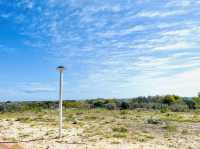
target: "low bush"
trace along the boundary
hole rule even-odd
[[[176,132],[177,130],[177,126],[168,124],[167,125],[163,127],[163,128],[169,132]]]
[[[189,109],[189,107],[187,106],[188,105],[183,102],[178,102],[176,103],[175,103],[169,106],[169,109],[174,112],[187,112]]]
[[[151,117],[152,118],[147,119],[147,123],[149,124],[153,124],[157,125],[158,124],[162,124],[163,123],[160,119],[156,119]]]
[[[122,101],[120,105],[120,109],[122,110],[127,109],[129,109],[129,103],[124,101]]]
[[[116,127],[112,129],[114,133],[115,132],[118,132],[123,133],[128,132],[128,129],[124,127]]]

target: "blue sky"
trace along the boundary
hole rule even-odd
[[[103,98],[146,96],[160,94],[176,94],[184,96],[195,96],[200,89],[200,0],[47,0],[43,1],[39,0],[0,0],[0,65],[1,69],[0,78],[0,100],[32,100],[53,99],[57,99],[58,77],[58,73],[55,68],[59,65],[63,65],[67,67],[65,74],[65,99],[79,99],[105,97]]]

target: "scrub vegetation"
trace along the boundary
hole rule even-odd
[[[67,109],[71,108],[86,109],[95,109],[99,108],[111,110],[123,110],[127,109],[131,110],[138,109],[159,110],[164,113],[169,111],[176,112],[186,112],[190,110],[195,110],[200,108],[200,96],[191,98],[177,96],[175,95],[168,95],[164,96],[155,96],[141,97],[125,99],[95,99],[76,101],[78,100],[65,100],[63,103],[64,108]],[[0,112],[4,112],[29,111],[34,111],[39,112],[44,109],[54,109],[58,108],[58,102],[52,101],[40,101],[14,102],[6,101],[8,102],[4,102],[0,103]]]
[[[63,121],[64,125],[63,127],[64,133],[63,138],[57,138],[58,134],[58,103],[49,101],[39,102],[11,102],[1,103],[0,126],[0,139],[4,141],[18,142],[22,147],[29,148],[36,146],[33,148],[62,148],[60,145],[63,145],[63,148],[98,148],[113,148],[121,147],[129,149],[130,148],[166,148],[181,148],[186,149],[190,148],[195,149],[200,146],[200,114],[198,98],[184,98],[173,95],[168,95],[166,96],[142,97],[131,99],[101,99],[78,101],[64,101]]]

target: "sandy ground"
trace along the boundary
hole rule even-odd
[[[178,148],[183,149],[181,148],[190,149],[200,149],[200,137],[193,138],[187,137],[178,137],[177,139],[175,135],[173,140],[175,140],[174,145],[170,145],[170,138],[168,142],[159,138],[146,142],[136,142],[132,143],[124,141],[116,144],[115,143],[111,143],[105,139],[96,142],[92,142],[88,141],[81,137],[82,129],[74,128],[64,129],[63,138],[61,139],[56,138],[58,130],[54,128],[45,127],[43,126],[33,127],[28,124],[23,123],[13,120],[0,120],[0,128],[1,126],[0,137],[1,141],[0,145],[0,149],[21,149],[19,148],[26,149],[82,149],[173,149]],[[23,130],[23,134],[21,133]]]
[[[35,113],[30,113],[25,115],[22,113],[6,113],[0,115],[0,149],[200,149],[200,118],[199,113],[192,112],[190,113],[167,113],[151,112],[139,111],[141,112],[133,111],[126,111],[125,113],[120,111],[107,111],[103,110],[91,111],[77,111],[70,110],[65,112],[63,136],[60,140],[58,137],[58,123],[56,115],[56,112],[51,113],[50,111]],[[147,123],[147,119],[151,118],[152,116],[161,119],[162,123],[156,124]],[[113,128],[126,128],[123,133],[123,130],[113,130]],[[163,122],[167,121],[167,123],[163,123]]]

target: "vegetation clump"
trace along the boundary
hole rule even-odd
[[[117,132],[124,133],[128,132],[128,129],[124,127],[116,127],[112,129],[114,131],[112,132]]]
[[[177,130],[177,126],[176,125],[172,125],[167,123],[166,126],[163,127],[163,129],[167,130],[169,132],[176,132]]]
[[[156,119],[151,117],[151,118],[147,120],[147,123],[150,124],[156,124],[154,125],[158,124],[162,124],[163,123],[160,119]]]

